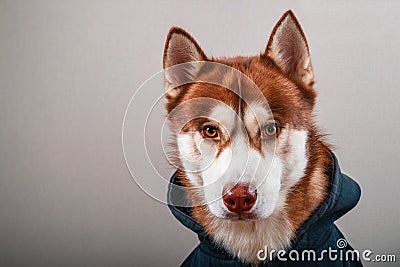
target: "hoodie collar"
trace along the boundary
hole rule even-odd
[[[336,156],[331,152],[333,164],[330,181],[330,186],[327,195],[324,201],[302,225],[297,231],[295,237],[292,241],[291,249],[297,249],[306,248],[312,245],[312,238],[325,231],[329,228],[334,221],[341,217],[353,208],[358,203],[361,193],[359,185],[349,177],[341,172]],[[168,190],[168,206],[175,218],[179,221],[186,227],[198,234],[200,241],[210,243],[211,239],[207,236],[204,229],[191,215],[192,211],[192,207],[180,207],[175,203],[183,203],[190,204],[185,192],[182,188],[177,172],[175,172],[171,178]],[[221,250],[221,248],[216,248],[214,244],[208,244],[215,249]],[[310,237],[310,231],[312,234],[311,239]]]

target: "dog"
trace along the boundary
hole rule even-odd
[[[336,246],[336,239],[345,238],[333,222],[357,204],[360,196],[360,188],[351,178],[341,173],[331,147],[317,126],[314,117],[314,109],[317,93],[314,87],[314,75],[306,36],[293,12],[288,9],[279,20],[273,29],[264,52],[255,56],[215,57],[208,57],[191,35],[179,27],[172,27],[168,34],[164,50],[163,60],[167,117],[171,131],[170,158],[177,171],[170,183],[184,188],[184,198],[190,203],[187,208],[169,203],[170,209],[183,224],[198,233],[201,243],[181,265],[188,266],[255,266],[278,261],[276,255],[267,259],[260,256],[283,250],[315,248],[318,256],[323,249]],[[344,260],[355,266],[361,266],[359,260]],[[330,266],[342,266],[342,261],[331,261]],[[169,194],[172,199],[175,190],[170,190]],[[351,246],[347,244],[346,250],[352,250]]]

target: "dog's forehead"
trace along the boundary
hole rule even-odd
[[[268,105],[268,103],[259,101],[258,101],[251,103],[244,108],[243,116],[243,122],[246,127],[247,131],[253,139],[257,134],[259,129],[264,126],[269,122],[272,122],[274,119],[273,115]]]
[[[183,113],[188,114],[193,117],[199,116],[212,117],[228,129],[232,130],[237,122],[241,122],[248,129],[250,134],[256,134],[254,129],[259,129],[255,126],[265,126],[266,123],[275,119],[283,124],[291,124],[295,128],[303,129],[306,125],[312,110],[312,103],[307,101],[304,97],[304,90],[291,81],[274,67],[264,64],[258,59],[247,59],[235,58],[228,61],[219,61],[228,65],[232,68],[224,68],[222,72],[211,68],[201,74],[203,82],[196,82],[188,85],[187,90],[182,97],[175,102],[180,105],[184,102],[188,101],[192,104],[194,99],[203,99],[196,101],[195,105],[191,104],[185,105],[187,107]],[[216,82],[206,82],[211,80]],[[224,105],[229,107],[224,109]]]
[[[273,120],[273,115],[269,108],[268,104],[259,100],[248,103],[242,101],[239,107],[232,106],[228,103],[220,102],[211,109],[210,118],[216,121],[230,133],[235,133],[240,128],[246,128],[248,133],[250,133],[252,137],[256,134],[260,127],[264,125],[268,122]]]
[[[216,121],[229,132],[232,132],[240,119],[237,113],[234,109],[234,107],[232,107],[224,103],[220,102],[220,103],[213,107],[211,111],[210,117],[214,120]]]
[[[273,116],[269,106],[267,97],[270,86],[264,84],[260,84],[261,88],[256,84],[257,77],[252,77],[251,73],[240,75],[237,69],[231,68],[222,73],[211,72],[206,75],[219,76],[220,84],[212,84],[202,83],[196,84],[191,88],[190,93],[186,96],[189,98],[194,98],[198,97],[203,99],[210,98],[209,103],[213,103],[209,111],[209,116],[220,123],[228,132],[233,133],[239,128],[245,128],[253,135],[258,131],[259,127],[269,121],[273,120]],[[275,83],[280,85],[280,80]]]

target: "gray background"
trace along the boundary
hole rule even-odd
[[[131,178],[125,164],[121,146],[122,119],[129,100],[136,88],[151,75],[161,70],[162,50],[169,26],[179,25],[191,32],[209,55],[255,54],[264,49],[272,28],[285,9],[293,9],[303,25],[310,44],[319,95],[317,120],[330,135],[329,140],[334,144],[343,170],[355,178],[362,185],[363,195],[358,207],[338,222],[346,236],[356,248],[400,256],[399,197],[399,105],[400,89],[399,60],[400,32],[399,21],[400,3],[393,1],[314,1],[267,1],[246,3],[232,2],[203,2],[69,1],[0,1],[0,246],[0,266],[177,266],[197,243],[196,237],[177,222],[166,207],[144,194]],[[162,87],[152,89],[162,92]]]

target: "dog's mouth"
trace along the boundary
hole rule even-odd
[[[246,213],[239,213],[241,214],[233,213],[228,213],[225,215],[225,219],[227,219],[235,221],[244,221],[257,220],[258,218],[258,216],[254,213],[250,213],[244,212]]]

